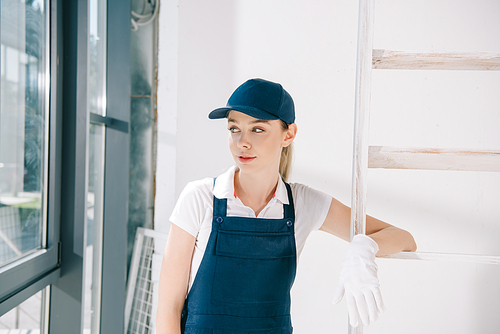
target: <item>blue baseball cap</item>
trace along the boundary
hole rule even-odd
[[[295,117],[294,105],[293,100],[289,94],[280,84],[262,79],[250,79],[238,87],[232,94],[227,103],[226,107],[218,108],[209,113],[209,118],[212,119],[226,118],[231,110],[239,111],[257,119],[264,120],[275,120],[280,119],[284,121],[288,124],[294,123]]]

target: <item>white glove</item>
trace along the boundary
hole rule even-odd
[[[377,274],[377,266],[375,262],[375,254],[378,252],[379,248],[376,242],[366,235],[361,234],[355,236],[349,246],[342,267],[340,275],[340,280],[335,294],[332,303],[336,304],[341,301],[345,292],[350,322],[351,326],[358,327],[360,318],[365,327],[378,319],[379,313],[385,309],[381,296]]]

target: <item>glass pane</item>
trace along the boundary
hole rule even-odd
[[[89,147],[89,178],[87,200],[87,242],[85,258],[85,312],[84,325],[85,333],[99,333],[99,324],[102,263],[102,231],[103,209],[104,156],[104,142],[105,130],[104,126],[100,125],[90,124]]]
[[[0,317],[0,333],[10,333],[14,334],[19,333],[35,334],[44,333],[43,327],[45,327],[44,310],[47,304],[48,288],[46,288],[38,292],[34,295],[26,300],[22,303]]]
[[[89,38],[89,58],[90,58],[88,87],[89,91],[89,112],[105,116],[106,112],[106,96],[105,92],[106,76],[106,1],[102,0],[90,0],[90,13],[89,17],[90,21]]]
[[[0,128],[0,266],[22,256],[31,251],[43,247],[44,222],[45,183],[47,132],[47,115],[45,105],[47,88],[45,84],[46,54],[46,3],[41,0],[24,1],[16,0],[1,0],[1,85]]]
[[[99,333],[100,321],[100,314],[102,263],[102,238],[104,163],[104,151],[105,129],[103,125],[90,124],[89,141],[89,153],[87,207],[87,244],[85,258],[85,296],[84,307],[85,311],[84,324],[84,333]],[[90,0],[89,27],[89,55],[90,59],[88,76],[89,102],[89,112],[105,116],[106,103],[105,98],[106,94],[105,90],[106,82],[105,70],[106,58],[106,0]]]

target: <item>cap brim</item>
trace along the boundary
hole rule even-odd
[[[211,119],[215,119],[226,118],[228,114],[231,109],[226,107],[224,108],[220,108],[216,109],[209,113],[208,117]]]
[[[245,106],[226,106],[228,107],[218,108],[209,113],[208,117],[211,119],[215,119],[226,118],[231,110],[241,112],[257,119],[264,120],[276,120],[280,118],[261,109]]]

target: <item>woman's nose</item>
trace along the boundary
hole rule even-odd
[[[251,146],[250,142],[248,140],[248,136],[243,134],[242,133],[239,139],[237,144],[239,148],[249,149]]]

